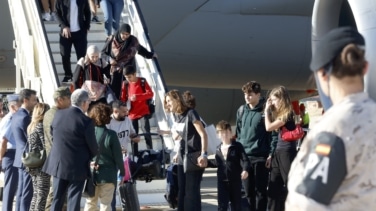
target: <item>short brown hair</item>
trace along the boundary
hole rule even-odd
[[[216,125],[216,131],[218,131],[227,130],[232,131],[231,129],[231,125],[226,121],[224,120],[219,121]]]
[[[249,81],[251,82],[247,82],[244,86],[243,84],[242,90],[243,92],[248,94],[252,92],[256,94],[261,93],[261,88],[260,84],[255,81]]]
[[[95,105],[91,108],[91,109],[88,115],[90,118],[94,120],[95,126],[103,126],[110,123],[111,119],[111,117],[110,117],[112,112],[111,107],[102,103],[100,103]]]
[[[188,91],[186,91],[183,93],[183,97],[184,101],[188,107],[195,109],[196,105],[196,100],[194,96],[195,95],[192,95],[190,91],[186,90]]]

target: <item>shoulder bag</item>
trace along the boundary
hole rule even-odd
[[[41,138],[41,140],[43,145],[43,149],[39,151],[40,150],[37,150],[29,149],[27,153],[27,150],[29,145],[29,141],[27,141],[25,146],[23,154],[21,159],[24,166],[30,168],[30,169],[42,167],[46,159],[46,153],[44,140],[43,142]]]
[[[90,171],[90,176],[85,180],[84,189],[83,187],[82,197],[88,198],[96,196],[95,195],[96,182],[95,179],[95,169],[91,170]],[[99,158],[103,148],[104,142],[104,140],[107,134],[107,129],[104,129],[103,133],[100,139],[99,146],[99,152],[96,158],[94,165],[95,166],[98,164]]]
[[[97,67],[98,74],[97,72],[98,77],[97,81],[94,81],[92,78],[92,74],[91,65],[89,65],[90,70],[90,80],[85,80],[81,88],[87,91],[89,95],[90,100],[95,101],[99,100],[100,98],[105,97],[106,87],[106,85],[105,85],[100,82],[99,81],[100,74],[101,74]]]
[[[204,168],[199,166],[198,163],[197,159],[200,157],[201,153],[200,151],[190,152],[188,154],[188,122],[189,124],[188,117],[188,113],[186,114],[185,127],[185,153],[183,157],[183,165],[184,171],[185,173],[194,171],[203,170]]]
[[[293,130],[288,130],[284,125],[281,129],[281,139],[284,141],[296,141],[304,137],[304,132],[300,124],[296,124],[296,128]]]
[[[46,160],[46,154],[47,156],[46,150],[46,146],[44,143],[44,139],[40,139],[42,143],[43,147],[43,150],[29,149],[29,141],[27,141],[25,146],[24,151],[22,154],[22,156],[21,160],[24,166],[31,169],[36,168],[42,167],[44,163]]]

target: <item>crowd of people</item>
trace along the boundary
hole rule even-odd
[[[170,131],[159,131],[171,135],[177,146],[174,160],[178,166],[178,211],[201,210],[201,183],[205,167],[217,167],[218,210],[241,210],[242,186],[247,200],[247,209],[264,211],[297,210],[366,210],[374,204],[375,191],[373,174],[375,167],[372,163],[376,146],[373,140],[376,136],[373,127],[376,105],[364,91],[363,77],[366,73],[368,65],[364,55],[364,39],[356,30],[347,27],[332,30],[320,41],[311,63],[318,86],[334,105],[326,111],[321,121],[307,135],[298,152],[297,140],[285,140],[282,136],[283,130],[294,131],[300,124],[307,129],[309,122],[304,106],[300,106],[300,122],[296,117],[288,90],[283,86],[278,86],[271,90],[267,96],[262,96],[261,83],[250,81],[241,86],[245,102],[236,112],[235,131],[233,135],[229,122],[222,120],[216,124],[216,132],[222,143],[217,147],[215,159],[207,159],[208,136],[205,129],[206,125],[197,111],[194,96],[189,92],[182,93],[177,90],[166,92],[163,105],[166,112],[171,114],[174,122]],[[60,40],[66,82],[73,79],[71,87],[60,87],[54,93],[54,106],[39,102],[36,90],[26,89],[7,96],[8,113],[1,116],[0,129],[0,158],[5,177],[2,211],[12,210],[14,196],[16,199],[16,210],[24,211],[35,210],[79,210],[82,192],[86,180],[93,171],[96,184],[95,195],[86,199],[85,210],[96,210],[99,199],[101,210],[115,210],[116,200],[115,196],[119,178],[123,178],[126,170],[123,163],[124,156],[129,152],[137,156],[139,138],[138,133],[140,127],[145,134],[150,133],[150,112],[148,102],[154,95],[152,89],[144,78],[137,76],[135,57],[137,52],[146,58],[156,57],[155,53],[147,51],[131,33],[131,28],[127,23],[120,26],[116,12],[104,17],[115,20],[105,24],[108,37],[102,52],[93,44],[86,49],[86,36],[90,26],[86,18],[91,16],[87,0],[73,6],[65,1],[56,0],[56,15],[62,28]],[[23,159],[28,151],[44,151],[47,155],[43,165],[35,167],[24,166]],[[78,61],[74,74],[70,69],[70,52],[72,44],[76,47]],[[66,10],[75,10],[78,17],[73,24]],[[104,9],[119,2],[102,0],[100,4]],[[152,138],[145,135],[147,149],[153,149]],[[107,92],[113,93],[112,102],[107,101]],[[196,169],[189,169],[187,162],[195,163]],[[116,31],[112,36],[112,28]],[[133,148],[129,148],[131,141]]]

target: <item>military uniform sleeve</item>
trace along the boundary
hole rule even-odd
[[[295,160],[299,165],[293,165],[291,174],[289,175],[290,183],[294,183],[294,180],[299,182],[293,185],[289,184],[289,195],[287,199],[286,206],[286,210],[303,210],[308,209],[317,211],[320,210],[327,210],[333,198],[347,174],[346,159],[345,147],[342,139],[334,134],[327,132],[321,132],[314,136],[310,143],[307,153],[308,153],[301,161],[299,157]],[[302,175],[298,172],[302,172],[303,178],[298,178]]]

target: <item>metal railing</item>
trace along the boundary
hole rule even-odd
[[[28,88],[36,90],[41,101],[51,104],[53,104],[53,91],[59,86],[59,82],[53,62],[51,51],[49,46],[43,23],[41,20],[39,12],[35,1],[25,0],[8,0],[9,6],[15,38],[13,45],[16,57],[15,59],[16,71],[16,92],[19,92],[23,88]]]
[[[157,122],[159,129],[164,130],[169,130],[172,125],[172,120],[169,114],[166,114],[164,108],[164,98],[167,88],[157,59],[146,59],[141,56],[137,55],[136,57],[137,65],[142,77],[146,78],[154,93],[154,101],[156,105],[155,115],[155,119]],[[125,4],[124,9],[127,13],[128,21],[126,22],[132,26],[132,31],[133,35],[137,37],[140,44],[149,50],[154,51],[153,47],[151,43],[145,21],[143,17],[142,12],[138,3],[136,0],[125,0]],[[174,146],[174,141],[169,137],[165,137],[165,141],[167,148],[172,149]]]

